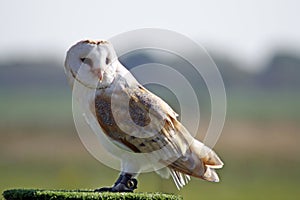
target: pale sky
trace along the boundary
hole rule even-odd
[[[290,47],[298,51],[300,47],[300,0],[254,0],[243,1],[239,0],[219,1],[214,0],[198,1],[153,0],[149,1],[135,0],[120,1],[112,0],[93,0],[79,1],[71,0],[67,1],[61,0],[18,0],[0,0],[0,23],[1,27],[0,36],[0,59],[10,59],[10,56],[19,55],[33,57],[49,53],[62,59],[65,55],[65,51],[76,41],[87,38],[100,39],[105,39],[123,32],[141,28],[162,28],[176,31],[189,37],[208,48],[213,48],[231,55],[235,55],[243,60],[257,62],[265,57],[275,47]]]

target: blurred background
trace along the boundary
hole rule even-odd
[[[88,38],[105,39],[117,34],[135,29],[148,27],[168,29],[184,34],[205,47],[213,58],[223,77],[227,93],[228,106],[226,122],[221,136],[215,148],[225,163],[225,167],[219,171],[221,183],[210,183],[194,179],[179,192],[171,180],[164,180],[152,173],[141,174],[138,191],[157,191],[180,194],[186,199],[296,199],[300,197],[300,169],[300,54],[299,1],[286,0],[268,1],[185,1],[180,3],[154,0],[149,2],[129,1],[33,1],[0,0],[0,7],[0,192],[11,188],[90,189],[113,184],[119,173],[103,165],[91,156],[81,143],[74,126],[72,115],[71,92],[64,75],[63,66],[66,50],[77,41]],[[153,59],[146,51],[120,59],[128,67]],[[204,110],[204,122],[209,120],[209,109]],[[158,87],[152,86],[153,90],[162,95],[166,94]]]

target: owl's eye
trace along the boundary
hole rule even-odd
[[[106,58],[106,64],[107,66],[110,62],[110,59],[108,58]]]
[[[92,59],[88,58],[83,58],[85,57],[81,58],[80,57],[81,62],[90,66],[91,68],[93,66],[93,62]]]

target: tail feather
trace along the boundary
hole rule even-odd
[[[219,182],[219,178],[217,173],[214,171],[216,170],[209,167],[208,166],[202,178],[205,180],[212,182]]]
[[[182,173],[178,171],[171,169],[169,169],[171,175],[178,190],[179,190],[187,184],[190,180],[190,176]]]
[[[224,164],[215,152],[205,145],[199,141],[195,140],[191,145],[189,150],[187,151],[185,155],[169,165],[172,177],[177,187],[178,188],[183,187],[185,182],[183,180],[182,173],[203,179],[212,182],[219,182],[219,178],[217,173],[216,173],[215,169],[221,169]]]
[[[193,145],[192,143],[191,148],[192,152],[196,154],[199,159],[203,162],[203,164],[205,167],[206,168],[204,174],[199,178],[212,182],[219,182],[219,178],[217,173],[216,173],[215,169],[219,169],[223,167],[224,164],[223,163],[216,153],[213,150],[206,146],[204,144],[197,140],[194,140]]]
[[[211,168],[218,169],[222,168],[224,164],[223,163],[216,153],[212,150],[209,147],[205,146],[201,143],[203,145],[202,149],[198,155],[201,159],[203,162],[205,166],[209,166]],[[199,142],[199,143],[201,142],[197,141],[195,142]]]

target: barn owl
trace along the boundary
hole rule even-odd
[[[187,130],[177,119],[177,115],[168,104],[142,86],[119,61],[112,44],[107,41],[101,40],[85,40],[77,43],[68,50],[65,61],[65,72],[72,87],[76,81],[95,95],[88,94],[81,97],[89,113],[102,129],[102,133],[95,134],[103,134],[117,147],[131,152],[135,155],[142,154],[156,156],[155,162],[152,163],[158,174],[165,178],[171,175],[178,189],[182,187],[190,180],[190,176],[213,182],[218,182],[219,178],[215,170],[223,167],[223,163],[214,151],[199,141],[193,138]],[[109,191],[112,192],[133,192],[137,187],[137,177],[141,170],[135,159],[129,159],[120,155],[121,165],[121,172],[117,180],[112,187],[105,187],[95,190],[99,192]],[[160,169],[155,167],[158,163],[165,167]]]

